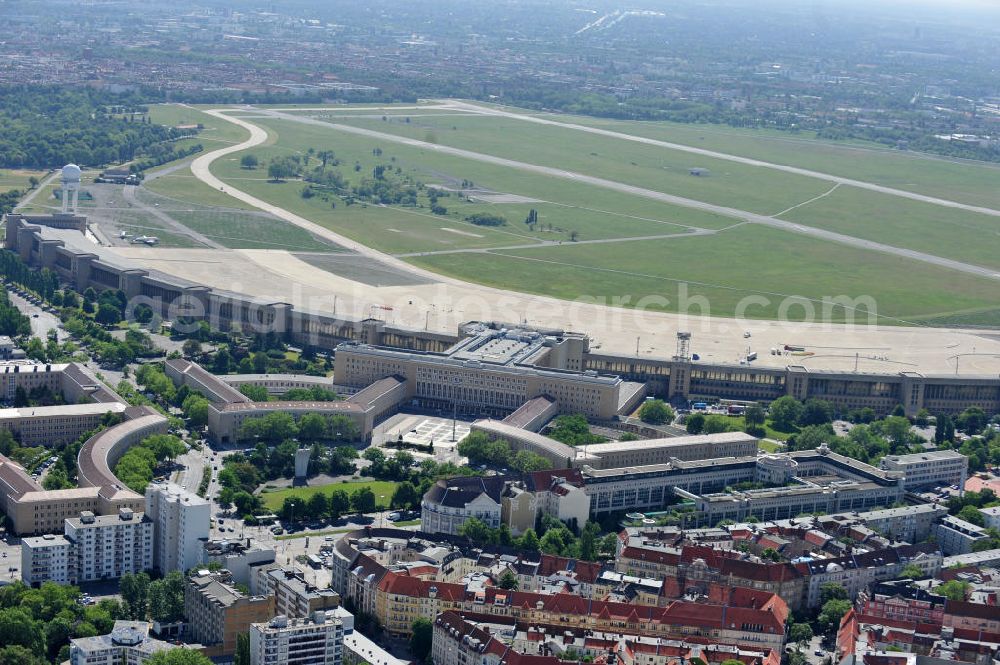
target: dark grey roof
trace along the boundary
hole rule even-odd
[[[426,492],[425,499],[444,506],[459,508],[463,507],[484,493],[499,505],[506,478],[502,476],[460,476],[452,478],[439,480]]]

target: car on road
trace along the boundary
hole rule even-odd
[[[324,538],[324,542],[331,542],[333,541],[333,537],[331,536],[325,536]]]
[[[401,514],[398,512],[392,512],[387,515],[387,520],[389,521],[393,521],[393,522],[401,520]]]

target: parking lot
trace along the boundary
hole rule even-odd
[[[15,536],[10,535],[0,539],[0,581],[9,582],[20,579],[20,539]]]

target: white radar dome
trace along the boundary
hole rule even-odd
[[[63,181],[78,182],[81,180],[82,171],[80,167],[74,164],[68,164],[61,169],[61,178]]]

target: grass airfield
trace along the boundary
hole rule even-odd
[[[710,317],[804,318],[805,308],[783,307],[782,300],[791,295],[819,307],[824,297],[874,298],[880,325],[994,326],[1000,324],[1000,288],[990,275],[971,274],[907,257],[836,242],[582,181],[574,173],[746,212],[809,228],[828,229],[854,238],[1000,270],[1000,217],[832,183],[826,180],[582,131],[571,126],[540,125],[520,118],[500,117],[434,102],[417,105],[229,109],[225,114],[254,124],[268,132],[265,143],[215,159],[210,169],[224,183],[409,265],[441,275],[440,282],[465,282],[567,300],[616,301],[628,307],[645,299],[653,313],[678,312],[678,290],[708,299]],[[976,206],[1000,206],[996,166],[935,159],[870,145],[829,143],[801,136],[724,128],[620,121],[518,112],[570,125],[593,127],[858,179]],[[361,183],[379,165],[419,187],[416,206],[348,202],[334,192],[303,199],[301,181],[271,182],[265,169],[270,160],[294,154],[316,165],[315,151],[333,150],[348,187]],[[198,181],[190,170],[181,167],[147,184],[150,192],[203,206],[238,210],[252,207]],[[164,106],[154,111],[154,120],[176,124],[203,123],[203,136],[225,146],[245,140],[247,131],[192,107]],[[287,242],[287,226],[277,222],[235,249],[259,249],[274,262],[303,239]],[[508,222],[500,227],[474,226],[465,218],[481,211],[502,215]],[[430,188],[449,192],[438,200],[448,213],[431,214]],[[240,168],[240,157],[252,153],[262,164],[256,171]],[[833,308],[828,319],[835,322],[866,313]],[[490,161],[440,151],[439,145],[496,158]],[[518,167],[522,163],[567,172],[549,176]],[[747,296],[769,301],[737,312]],[[532,229],[523,221],[535,209],[540,220]],[[306,244],[301,251],[336,251]],[[337,262],[311,262],[335,271]],[[690,175],[693,168],[707,169],[707,175]]]

